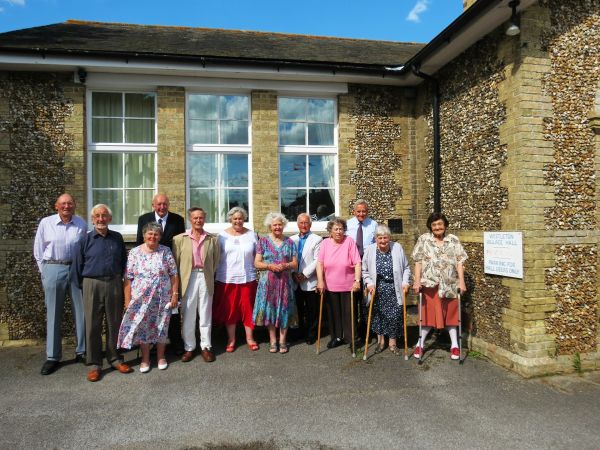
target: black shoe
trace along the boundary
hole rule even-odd
[[[339,338],[335,338],[335,339],[330,340],[328,344],[327,343],[327,348],[328,348],[332,349],[344,344],[344,342],[343,340]]]
[[[44,375],[49,375],[56,371],[59,365],[58,361],[51,360],[47,360],[43,365],[41,370],[41,374]]]
[[[75,359],[74,357],[74,362],[76,363],[80,363],[85,364],[86,362],[86,358],[84,353],[80,354],[76,354]]]

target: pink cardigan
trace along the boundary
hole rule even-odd
[[[318,260],[323,267],[326,290],[333,292],[346,292],[351,291],[355,278],[355,271],[354,266],[360,263],[361,259],[356,245],[354,240],[349,237],[345,237],[341,244],[337,245],[333,239],[324,239],[321,244]]]

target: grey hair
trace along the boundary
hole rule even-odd
[[[359,205],[363,205],[367,207],[368,210],[369,206],[368,203],[366,200],[362,199],[358,199],[354,202],[353,209],[354,211]]]
[[[375,236],[387,236],[391,237],[391,231],[389,227],[385,225],[381,224],[377,226]]]
[[[162,237],[163,231],[162,226],[157,223],[152,221],[145,224],[142,229],[142,235],[146,235],[145,234],[150,231],[153,231],[158,232]]]
[[[345,220],[340,217],[333,217],[327,224],[327,225],[326,229],[328,233],[331,233],[333,226],[337,224],[342,226],[345,233],[347,230],[347,224]]]
[[[244,221],[248,221],[248,215],[247,211],[243,208],[238,206],[231,208],[227,214],[227,222],[231,222],[232,217],[237,213],[238,213],[242,214]]]
[[[91,218],[93,222],[93,217],[96,211],[97,210],[103,208],[107,211],[109,216],[112,218],[112,212],[110,208],[105,204],[100,203],[95,205],[91,208],[90,214],[90,218]]]
[[[310,215],[307,213],[301,213],[297,216],[297,220],[298,222],[301,217],[306,217],[308,219],[309,223],[312,223],[312,219]]]
[[[274,212],[269,212],[266,216],[264,222],[264,224],[269,230],[274,220],[275,221],[280,221],[284,227],[287,225],[288,221],[284,215],[280,213]]]

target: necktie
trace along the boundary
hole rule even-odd
[[[356,237],[356,242],[360,256],[362,257],[364,252],[363,245],[363,226],[362,222],[359,222],[359,224]]]
[[[163,219],[161,218],[159,218],[158,223],[164,231],[163,223]]]

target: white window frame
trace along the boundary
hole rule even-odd
[[[252,197],[253,182],[252,171],[252,125],[251,94],[246,91],[241,92],[201,90],[203,91],[191,90],[186,92],[185,115],[186,168],[186,209],[192,206],[204,207],[201,205],[191,205],[190,202],[190,157],[195,154],[201,153],[222,154],[246,154],[248,158],[248,220],[245,224],[246,228],[253,229],[253,219],[252,212],[253,208]],[[189,139],[190,119],[188,111],[189,103],[189,97],[193,95],[236,96],[248,97],[248,144],[191,144]],[[219,233],[230,226],[230,222],[207,222],[204,227],[209,233]]]
[[[279,145],[279,155],[285,154],[300,155],[334,155],[334,176],[335,180],[334,193],[334,202],[335,214],[339,215],[339,145],[338,132],[339,128],[338,113],[338,100],[336,96],[318,95],[288,95],[281,93],[278,96],[278,111],[277,130],[279,130],[279,98],[306,99],[318,99],[333,100],[334,110],[333,145],[329,146],[315,145],[308,145],[308,126],[305,127],[305,145]],[[327,222],[319,222],[313,221],[311,230],[317,232],[325,232],[326,228]],[[284,231],[287,233],[297,233],[299,230],[296,221],[290,220],[286,226]],[[281,181],[279,181],[278,194],[278,203],[280,208],[281,202]],[[279,179],[280,169],[280,162],[278,157],[278,162],[277,173]]]
[[[87,197],[90,210],[93,205],[93,173],[92,162],[94,154],[109,153],[118,153],[122,154],[131,153],[154,153],[154,182],[153,195],[157,194],[158,180],[157,168],[158,164],[158,116],[157,95],[155,91],[148,90],[94,89],[88,89],[86,92],[86,109],[87,153]],[[154,121],[155,130],[154,134],[155,140],[154,144],[116,143],[96,143],[92,142],[93,131],[92,130],[92,94],[95,92],[100,92],[121,93],[123,100],[123,108],[125,107],[124,100],[126,94],[150,94],[154,95]],[[110,228],[125,235],[135,235],[137,232],[137,220],[135,224],[111,224]],[[125,136],[124,132],[125,116],[123,116],[123,141]],[[148,205],[147,211],[152,211],[152,206]],[[123,191],[127,188],[118,188],[117,190]],[[114,205],[108,205],[112,210]]]

